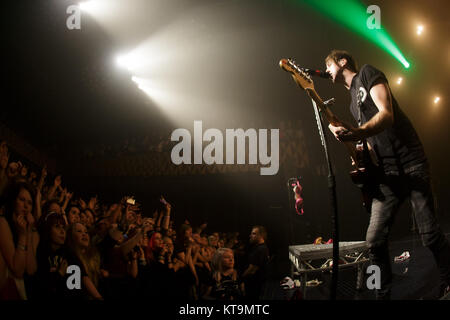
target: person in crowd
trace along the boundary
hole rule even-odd
[[[68,265],[75,265],[79,267],[81,271],[82,281],[81,280],[82,287],[82,291],[84,299],[104,300],[98,289],[99,282],[101,273],[100,268],[100,257],[95,247],[90,244],[90,238],[86,226],[80,223],[75,223],[68,226],[67,233],[68,261]]]
[[[211,269],[210,264],[211,258],[206,248],[209,243],[203,241],[199,233],[192,233],[193,244],[192,247],[193,247],[192,252],[193,261],[199,280],[199,284],[203,284],[207,278],[208,279]],[[203,289],[200,285],[200,296]]]
[[[236,249],[239,242],[238,240],[239,234],[236,232],[228,232],[225,238],[224,247],[232,249]]]
[[[218,234],[216,237],[216,234],[213,234],[208,237],[209,246],[210,246],[215,249],[219,248],[218,247]]]
[[[95,217],[93,212],[91,209],[87,208],[81,213],[80,214],[80,222],[82,223],[90,230],[93,228],[95,220]]]
[[[40,241],[37,250],[37,271],[34,276],[30,279],[30,286],[26,287],[30,289],[31,299],[45,300],[50,301],[62,299],[75,299],[80,298],[80,290],[69,290],[66,284],[67,278],[67,269],[68,265],[67,258],[67,253],[65,245],[66,235],[66,223],[63,216],[53,211],[44,216],[39,222],[38,229],[40,236]]]
[[[177,272],[177,281],[185,290],[179,292],[186,298],[195,300],[198,298],[197,293],[197,288],[199,285],[199,280],[195,266],[193,261],[194,255],[193,253],[194,241],[192,237],[192,227],[188,224],[182,224],[177,235],[177,241],[174,249],[175,255],[180,264],[182,264],[180,268]]]
[[[81,212],[79,206],[74,203],[68,206],[68,210],[66,214],[67,222],[67,224],[71,224],[81,222],[80,214]]]
[[[248,256],[248,266],[242,275],[245,285],[246,293],[246,297],[250,300],[260,299],[262,292],[263,285],[265,281],[265,273],[267,264],[269,260],[269,251],[266,244],[267,234],[265,227],[261,226],[253,226],[250,236],[250,243],[251,247]]]
[[[175,270],[172,259],[173,248],[168,247],[164,241],[160,232],[154,232],[151,236],[148,242],[145,253],[146,261],[146,266],[143,270],[141,279],[144,286],[143,289],[146,295],[152,298],[168,298],[175,293]]]
[[[6,189],[2,196],[1,205],[2,214],[0,217],[0,300],[6,300],[11,299],[16,300],[21,299],[26,300],[27,296],[25,288],[24,275],[32,275],[37,271],[36,251],[39,241],[39,235],[35,226],[35,220],[32,214],[34,202],[34,190],[27,182],[12,182]]]
[[[158,211],[157,218],[155,225],[155,230],[162,233],[162,235],[167,235],[170,227],[171,208],[171,204],[166,201],[162,195],[159,199],[160,203],[157,210]]]
[[[108,278],[105,282],[105,291],[109,296],[106,298],[118,299],[122,297],[132,297],[136,290],[137,286],[137,279],[139,272],[139,261],[142,256],[142,250],[139,246],[144,235],[148,232],[147,228],[134,227],[125,235],[115,226],[111,226],[107,234],[98,245],[103,257],[102,265],[104,269],[108,271]]]
[[[56,199],[53,199],[46,201],[43,207],[42,208],[42,214],[45,215],[51,212],[55,212],[59,214],[62,214],[62,212],[60,204],[58,200]]]
[[[174,257],[174,246],[172,238],[169,236],[164,236],[163,239],[164,245],[168,253],[167,254],[167,266],[175,272],[178,270],[181,265],[178,261],[176,257]]]
[[[232,250],[228,248],[219,248],[215,253],[212,262],[212,276],[207,290],[203,298],[207,300],[212,299],[226,301],[239,300],[243,297],[244,291],[244,285],[239,279],[237,270],[234,267],[234,255]]]

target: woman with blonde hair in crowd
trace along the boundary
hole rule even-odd
[[[236,269],[234,269],[234,255],[232,250],[228,248],[218,248],[212,259],[212,277],[210,281],[209,286],[203,299],[210,300],[212,299],[217,300],[238,300],[242,298],[244,293],[244,288],[243,284],[240,280]]]
[[[103,298],[97,289],[99,284],[100,276],[101,272],[100,267],[100,257],[95,247],[90,244],[90,238],[86,226],[81,223],[75,223],[70,225],[69,226],[67,232],[67,239],[66,243],[69,251],[68,265],[76,265],[80,267],[82,280],[81,278],[82,289],[84,294],[84,298],[102,300]]]

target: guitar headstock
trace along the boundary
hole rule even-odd
[[[314,84],[311,78],[312,77],[296,64],[295,60],[291,59],[281,59],[279,63],[280,67],[284,70],[290,72],[293,76],[296,82],[304,89],[314,89]]]

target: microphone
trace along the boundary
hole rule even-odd
[[[310,75],[315,76],[316,76],[327,79],[331,79],[331,75],[329,73],[319,70],[310,69],[306,68],[302,68],[303,71]]]

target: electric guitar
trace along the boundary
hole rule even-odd
[[[370,212],[371,204],[372,200],[368,191],[368,182],[372,181],[377,170],[376,159],[368,144],[364,139],[355,145],[350,142],[344,142],[350,155],[354,169],[350,172],[350,176],[354,184],[358,186],[362,192],[363,204],[366,210]],[[344,126],[343,122],[338,119],[331,111],[323,101],[314,88],[314,84],[309,74],[304,71],[291,59],[281,59],[279,63],[282,69],[292,74],[293,79],[300,87],[306,91],[308,95],[316,104],[322,114],[324,114],[329,123],[334,126]]]

